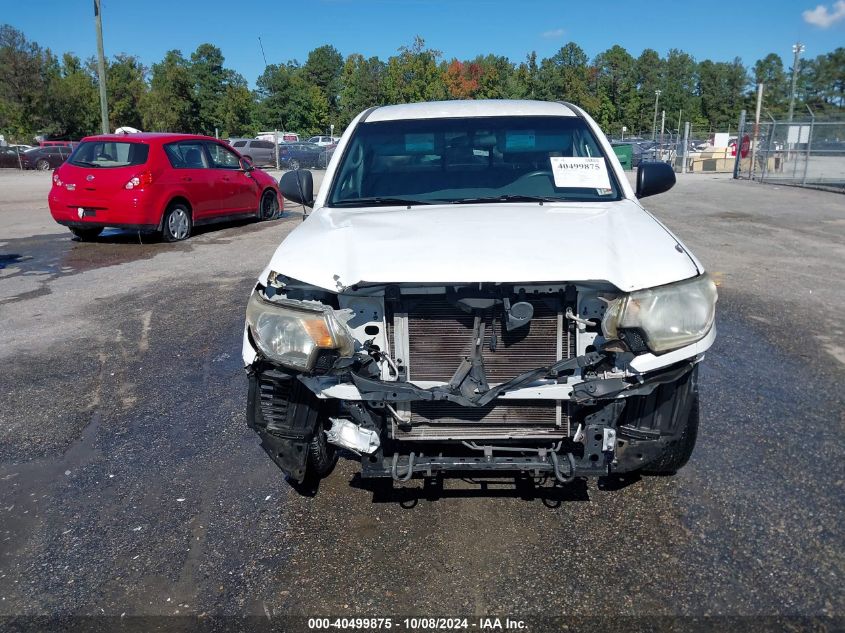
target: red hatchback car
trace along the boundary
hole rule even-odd
[[[164,133],[140,133],[128,135],[104,135],[84,138],[65,163],[55,170],[48,200],[52,217],[82,239],[93,239],[107,226],[143,231],[158,231],[166,241],[178,241],[190,236],[193,226],[242,217],[269,219],[277,216],[283,204],[276,181],[269,175],[257,169],[224,143],[211,137]]]

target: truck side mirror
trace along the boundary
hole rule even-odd
[[[676,182],[674,170],[668,163],[660,162],[641,162],[638,168],[636,186],[636,194],[637,198],[641,198],[662,193],[672,188]]]
[[[279,188],[283,197],[295,203],[301,204],[305,206],[312,207],[314,202],[313,189],[313,174],[308,170],[301,170],[297,169],[283,174],[279,182]]]

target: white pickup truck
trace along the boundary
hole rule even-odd
[[[295,484],[328,475],[339,449],[360,458],[362,476],[399,480],[455,474],[526,475],[569,482],[576,478],[634,471],[672,473],[685,464],[694,447],[699,420],[697,366],[715,338],[716,287],[692,253],[638,201],[673,187],[675,175],[667,163],[641,163],[632,189],[604,134],[584,111],[569,103],[488,100],[420,103],[371,108],[360,114],[345,131],[315,199],[310,171],[289,171],[279,182],[284,197],[314,209],[282,243],[259,279],[248,303],[242,353],[249,379],[248,423],[260,436],[263,448]]]

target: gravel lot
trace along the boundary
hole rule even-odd
[[[0,171],[0,506],[0,615],[290,615],[451,615],[584,616],[724,615],[843,616],[843,450],[845,354],[845,197],[838,194],[733,181],[723,176],[687,175],[669,193],[647,200],[647,206],[688,244],[720,282],[719,335],[702,368],[702,430],[693,459],[677,476],[545,488],[449,481],[441,492],[414,482],[389,495],[376,495],[362,485],[351,462],[342,461],[314,498],[300,497],[286,485],[245,424],[246,379],[239,360],[243,314],[250,287],[281,239],[303,219],[293,207],[278,221],[208,227],[185,243],[165,244],[110,230],[95,243],[80,243],[50,219],[46,202],[50,173]]]

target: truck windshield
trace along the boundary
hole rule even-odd
[[[576,117],[502,117],[420,119],[365,123],[357,127],[338,166],[328,199],[328,206],[346,207],[385,204],[415,204],[534,201],[603,201],[619,199],[619,185],[596,138],[583,120]]]
[[[144,165],[147,161],[149,148],[147,144],[135,142],[103,141],[88,141],[79,144],[69,159],[70,164],[85,167],[111,168]]]

